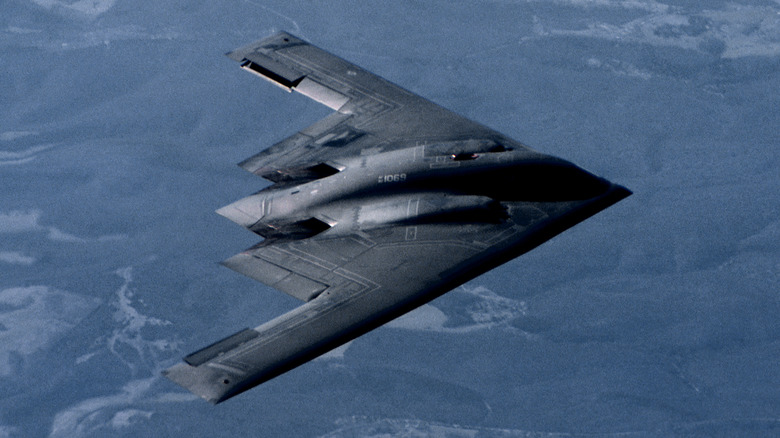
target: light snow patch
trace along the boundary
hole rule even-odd
[[[726,44],[726,49],[722,56],[726,58],[736,58],[748,56],[775,56],[780,55],[780,8],[764,7],[752,7],[730,4],[724,10],[716,11],[705,11],[704,15],[714,21],[714,34],[722,39]]]
[[[156,376],[143,379],[132,380],[123,387],[120,392],[114,395],[90,398],[56,414],[51,428],[50,438],[65,437],[70,437],[74,438],[92,436],[97,431],[106,427],[114,427],[113,420],[115,416],[107,409],[119,406],[126,406],[140,399],[158,378]]]
[[[446,331],[443,325],[447,322],[447,317],[441,310],[430,304],[426,304],[386,324],[386,327],[400,329],[424,331]]]
[[[78,0],[74,1],[60,0],[31,0],[36,4],[45,8],[50,9],[60,8],[80,13],[90,17],[95,17],[107,11],[114,6],[116,0]]]
[[[0,425],[0,438],[9,438],[16,435],[17,430],[18,429],[13,427],[5,426]]]
[[[47,235],[50,240],[62,242],[75,243],[83,243],[87,241],[86,239],[64,232],[54,227],[49,227]]]
[[[101,343],[105,343],[108,347],[109,351],[127,365],[136,376],[142,374],[149,376],[130,380],[117,394],[91,398],[78,403],[56,414],[51,428],[50,437],[85,437],[97,435],[110,435],[112,430],[121,429],[151,418],[151,411],[137,409],[134,405],[141,403],[170,403],[187,402],[197,399],[195,395],[164,394],[160,395],[150,394],[153,384],[160,379],[161,363],[169,358],[160,358],[165,352],[175,351],[178,347],[177,343],[162,339],[146,339],[141,335],[153,332],[156,327],[168,326],[170,322],[143,314],[136,307],[139,302],[133,298],[135,294],[131,286],[133,279],[132,267],[119,269],[115,272],[123,281],[114,294],[114,300],[111,304],[114,310],[112,317],[117,326],[110,335],[100,338]],[[77,363],[87,362],[96,352],[91,352],[78,358]]]
[[[94,352],[90,353],[88,353],[81,356],[76,359],[76,365],[85,363],[97,354]]]
[[[41,210],[30,210],[26,211],[14,210],[7,213],[0,213],[0,233],[46,232],[48,239],[54,241],[72,243],[83,243],[91,241],[95,241],[99,242],[120,240],[127,237],[122,234],[101,236],[93,239],[83,238],[63,231],[55,227],[48,227],[40,224]]]
[[[6,28],[6,32],[14,34],[22,34],[22,35],[26,34],[39,33],[43,31],[39,29],[35,29],[25,28],[14,26],[10,26]],[[0,136],[0,140],[4,140],[3,136],[3,132]]]
[[[23,211],[15,210],[8,213],[0,213],[0,233],[17,233],[33,231],[38,231],[44,229],[38,223],[40,216],[40,211],[35,210],[31,211]]]
[[[143,411],[135,409],[128,409],[116,412],[111,420],[111,426],[116,429],[125,428],[131,426],[133,423],[133,417],[141,417],[147,420],[151,418],[153,412],[147,411]]]
[[[390,322],[386,326],[392,328],[423,331],[431,331],[445,333],[462,333],[491,328],[499,326],[516,330],[508,325],[510,321],[527,313],[527,304],[523,301],[519,301],[503,297],[482,286],[473,287],[461,286],[448,293],[455,297],[455,304],[450,308],[442,310],[443,302],[425,305]]]
[[[337,437],[342,438],[374,438],[397,437],[421,438],[426,437],[473,438],[480,437],[525,438],[544,438],[584,436],[576,433],[537,431],[516,429],[496,428],[441,423],[416,419],[399,419],[391,418],[381,419],[359,416],[339,419],[335,422],[337,429],[320,437],[325,438]],[[592,436],[647,436],[642,432],[626,432],[614,434],[595,434]]]
[[[33,286],[5,289],[0,292],[0,361],[0,376],[9,376],[13,371],[10,359],[14,353],[23,357],[45,348],[64,333],[75,326],[94,309],[99,305],[99,300],[53,289],[46,286]]]
[[[0,133],[0,141],[11,141],[31,135],[35,135],[38,133],[33,131],[7,131]],[[27,33],[40,32],[40,30],[25,29],[13,27],[9,27],[7,30],[13,33]]]
[[[466,308],[466,311],[472,320],[479,325],[486,326],[492,326],[504,323],[510,320],[527,314],[527,304],[523,301],[519,301],[503,297],[484,287],[480,286],[472,288],[466,286],[462,286],[458,289],[481,299],[474,304]]]
[[[111,42],[142,39],[163,39],[158,36],[147,33],[144,29],[137,26],[118,26],[120,27],[98,29],[87,32],[80,35],[78,40],[72,40],[63,44],[63,48],[74,49],[99,46],[109,46]],[[169,37],[176,34],[168,34]]]
[[[16,163],[24,161],[25,162],[31,161],[35,156],[41,152],[51,149],[55,145],[49,144],[47,145],[41,145],[32,147],[22,151],[6,151],[0,150],[0,165]]]
[[[527,3],[553,3],[561,5],[568,5],[583,8],[606,8],[619,9],[646,10],[652,12],[665,12],[669,9],[669,5],[652,0],[526,0]]]
[[[253,5],[279,17],[285,20],[289,21],[293,28],[292,32],[299,36],[304,37],[304,36],[299,25],[294,19],[258,2],[249,0],[243,0],[247,3]]]
[[[29,158],[10,160],[0,160],[0,166],[10,166],[23,165],[32,162],[34,159],[34,157],[27,157]]]
[[[525,302],[503,297],[482,286],[473,287],[461,286],[448,293],[456,296],[460,295],[451,309],[444,311],[435,304],[426,304],[387,323],[385,327],[396,329],[445,333],[463,333],[496,327],[503,327],[513,331],[519,330],[508,325],[511,320],[527,313],[527,306]],[[342,359],[351,342],[318,357],[318,359]]]
[[[113,320],[119,324],[106,341],[110,352],[123,361],[134,373],[143,368],[149,368],[156,369],[160,361],[158,356],[162,353],[177,349],[177,343],[162,339],[149,340],[142,336],[142,329],[170,325],[169,321],[147,316],[139,312],[133,305],[134,292],[130,286],[132,279],[132,267],[126,267],[114,272],[125,281],[115,293],[116,299],[111,305],[116,309],[113,315]],[[128,346],[135,354],[128,358],[123,352],[128,351]]]
[[[54,147],[55,146],[51,144],[35,146],[24,150],[20,152],[4,151],[0,151],[0,164],[4,163],[7,161],[20,160],[34,158],[34,155]]]
[[[0,262],[3,262],[11,264],[27,265],[27,266],[31,265],[36,262],[36,258],[28,256],[16,251],[0,251]]]
[[[637,77],[645,80],[650,79],[652,76],[650,72],[642,70],[632,64],[614,58],[603,61],[596,58],[589,58],[586,63],[590,68],[605,70],[619,76]]]
[[[168,392],[157,395],[153,400],[153,401],[161,403],[173,403],[190,402],[195,401],[202,402],[202,399],[194,394],[189,392]]]
[[[343,360],[345,353],[352,343],[354,341],[350,341],[322,355],[314,360]]]
[[[587,29],[545,29],[546,34],[596,38],[614,41],[645,43],[658,46],[677,47],[690,50],[703,50],[712,40],[724,43],[723,58],[736,58],[748,56],[780,56],[780,20],[778,16],[780,9],[770,6],[756,6],[728,5],[722,10],[706,10],[697,15],[685,15],[668,8],[647,8],[651,13],[643,17],[620,24],[595,22],[588,25]],[[588,4],[601,2],[582,1]]]

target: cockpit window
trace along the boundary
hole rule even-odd
[[[453,154],[449,157],[455,161],[462,161],[473,160],[479,157],[479,154],[475,153],[467,152],[463,152],[461,153]]]
[[[510,147],[507,147],[501,144],[497,144],[493,146],[488,150],[488,151],[492,153],[501,152],[511,151],[514,150]]]

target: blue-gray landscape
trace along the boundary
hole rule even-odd
[[[0,437],[230,436],[381,437],[555,437],[780,436],[780,0],[400,0],[137,1],[121,0],[4,0],[0,6]],[[235,164],[324,117],[330,110],[302,96],[285,92],[240,70],[224,53],[284,29],[460,114],[631,189],[634,195],[522,256],[327,355],[219,405],[210,405],[159,375],[185,355],[245,327],[255,326],[299,305],[294,299],[217,264],[258,241],[258,237],[213,212],[268,185]]]

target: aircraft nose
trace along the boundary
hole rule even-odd
[[[552,200],[581,200],[590,199],[601,195],[608,191],[612,185],[609,181],[588,172],[571,163],[565,162],[560,164],[544,166],[547,167],[543,171],[545,175],[542,179],[544,182],[543,196],[550,198]]]
[[[560,202],[585,200],[599,197],[613,188],[613,184],[605,179],[599,177],[567,161],[554,158],[543,159],[523,160],[505,170],[502,178],[506,185],[503,195],[509,200],[536,202]]]
[[[626,198],[634,193],[625,187],[616,184],[612,184],[612,187],[610,191],[610,195],[616,199],[615,203],[616,202],[625,198]]]

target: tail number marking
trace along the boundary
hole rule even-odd
[[[401,182],[405,181],[408,176],[404,173],[398,173],[396,174],[390,174],[382,175],[378,176],[378,183],[380,184],[384,183]]]

